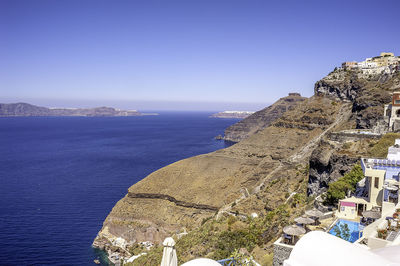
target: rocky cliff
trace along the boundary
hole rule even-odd
[[[128,245],[145,241],[160,243],[165,237],[185,228],[190,231],[201,225],[203,221],[217,214],[217,218],[227,212],[246,216],[254,212],[263,215],[280,205],[286,194],[298,190],[306,178],[298,171],[305,168],[311,153],[325,134],[338,125],[347,120],[351,110],[348,104],[331,105],[331,100],[317,96],[309,99],[302,99],[302,104],[297,105],[277,119],[271,125],[228,148],[211,153],[190,158],[172,164],[153,173],[130,188],[127,195],[117,203],[105,221],[103,227],[93,245],[106,248],[119,237],[123,238]],[[264,239],[273,239],[267,233]]]
[[[25,103],[13,103],[11,104],[0,104],[0,116],[137,116],[142,114],[137,111],[133,110],[124,111],[126,110],[119,110],[114,108],[108,107],[86,108],[76,108],[72,109],[62,108],[51,108],[41,107]]]
[[[324,192],[328,189],[329,183],[335,181],[346,173],[351,170],[352,166],[359,161],[361,154],[353,154],[351,155],[344,153],[337,152],[337,149],[341,149],[340,145],[337,145],[326,142],[322,142],[313,152],[310,158],[310,165],[308,185],[307,192],[309,196],[317,196]]]
[[[350,71],[336,70],[315,84],[315,94],[338,101],[349,102],[352,106],[352,113],[348,123],[344,124],[341,129],[351,128],[364,129],[372,129],[382,122],[384,105],[391,101],[391,93],[400,89],[400,73],[395,73],[392,75],[383,75],[365,76],[356,71]],[[368,146],[372,146],[376,141],[374,136],[356,135],[346,140],[328,139],[320,145],[313,153],[310,159],[310,166],[308,190],[308,195],[318,195],[327,190],[329,183],[336,180],[350,170],[351,166],[359,161],[361,156],[368,156]]]
[[[129,188],[127,195],[117,203],[106,219],[101,230],[95,240],[94,245],[110,251],[118,239],[123,239],[126,248],[142,241],[151,241],[159,244],[166,236],[175,235],[184,228],[190,233],[177,243],[181,263],[198,255],[220,259],[246,244],[254,256],[261,258],[271,250],[271,244],[280,232],[280,228],[293,220],[294,216],[299,215],[312,198],[307,198],[307,194],[316,195],[324,191],[329,183],[347,172],[360,155],[367,154],[368,147],[374,144],[376,140],[357,139],[351,142],[330,138],[331,132],[354,128],[371,128],[380,118],[383,104],[390,100],[390,91],[398,89],[399,74],[386,79],[361,79],[352,72],[334,72],[315,84],[315,96],[307,99],[297,95],[282,98],[276,104],[241,121],[235,126],[230,139],[241,142],[228,148],[176,162],[155,172]],[[151,255],[142,258],[140,263],[151,265]],[[245,219],[255,212],[259,218],[252,220]],[[240,221],[223,218],[233,216],[244,220]],[[227,222],[206,222],[220,220]],[[127,248],[121,254],[129,253]]]
[[[263,129],[270,125],[274,121],[282,116],[286,111],[291,110],[298,104],[306,99],[306,98],[297,93],[290,93],[289,96],[281,98],[276,102],[270,106],[263,109],[251,115],[239,122],[229,127],[225,130],[224,137],[225,140],[234,142],[238,142]]]
[[[359,73],[358,71],[346,71],[339,69],[334,71],[316,83],[314,89],[315,95],[318,95],[341,101],[347,101],[352,103],[352,110],[355,123],[355,127],[360,129],[371,128],[382,118],[384,105],[391,101],[391,95],[390,93],[400,88],[400,71],[393,74],[375,75],[371,75],[367,78]]]

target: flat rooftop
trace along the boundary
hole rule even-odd
[[[376,170],[382,170],[386,171],[385,176],[385,180],[393,179],[397,181],[399,181],[400,166],[400,160],[379,159],[362,159],[362,161],[363,167]]]

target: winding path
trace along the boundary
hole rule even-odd
[[[288,163],[299,163],[303,161],[310,156],[312,152],[317,146],[323,137],[335,127],[341,123],[348,120],[351,115],[351,103],[344,103],[340,108],[339,113],[335,120],[329,127],[316,137],[308,142],[302,149],[291,156],[285,161]],[[251,195],[259,193],[265,186],[266,182],[270,181],[270,178],[283,168],[283,162],[279,160],[279,165],[264,178],[259,185],[255,187],[254,191]],[[217,219],[224,213],[232,214],[231,210],[233,203],[238,203],[247,197],[243,195],[236,200],[222,207],[219,211],[216,218]]]

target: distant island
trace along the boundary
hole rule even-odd
[[[83,108],[51,108],[36,106],[31,104],[25,103],[19,103],[1,104],[0,102],[0,117],[28,116],[74,116],[97,117],[111,117],[130,116],[153,115],[158,115],[154,113],[149,114],[145,113],[141,113],[135,110],[122,110],[109,107]]]
[[[255,112],[251,111],[224,111],[222,112],[216,113],[211,115],[210,117],[217,118],[245,118],[249,116]]]

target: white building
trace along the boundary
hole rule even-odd
[[[288,259],[284,261],[283,266],[339,266],[357,266],[355,265],[369,266],[400,265],[400,246],[394,246],[386,247],[374,250],[368,249],[358,245],[356,245],[324,232],[316,231],[312,231],[302,237],[293,249]]]
[[[385,105],[384,110],[384,118],[387,123],[388,123],[390,132],[391,131],[395,131],[399,129],[400,129],[400,92],[394,92],[392,98],[392,102],[389,104]]]
[[[382,213],[386,213],[394,208],[398,202],[399,194],[399,188],[400,182],[399,178],[400,170],[400,139],[397,139],[394,146],[389,147],[387,159],[367,158],[361,158],[361,165],[365,178],[365,187],[367,194],[363,197],[352,197],[343,199],[339,201],[339,209],[336,214],[337,218],[352,219],[362,216],[362,212],[375,208],[380,209]]]

